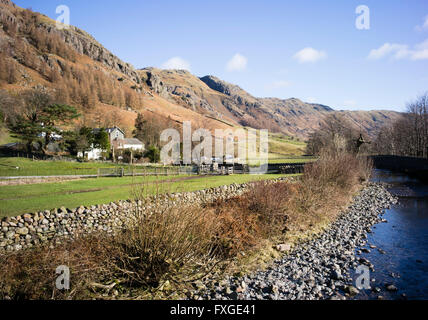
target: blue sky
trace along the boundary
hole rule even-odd
[[[358,110],[385,109],[403,111],[407,102],[428,90],[428,0],[292,0],[228,0],[207,1],[203,0],[124,0],[120,1],[106,0],[14,0],[17,5],[43,13],[55,19],[57,5],[67,5],[70,9],[71,24],[84,29],[115,54],[138,68],[150,66],[187,68],[197,76],[213,75],[238,85],[257,97],[299,98],[305,101],[325,104],[337,109]],[[355,9],[360,5],[366,5],[370,10],[370,30],[358,30],[355,23],[358,16]]]

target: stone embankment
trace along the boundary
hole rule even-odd
[[[317,238],[297,246],[266,270],[245,277],[231,277],[219,282],[206,285],[193,293],[193,298],[234,300],[239,299],[246,299],[303,300],[326,299],[342,299],[356,295],[358,291],[355,283],[350,274],[350,270],[354,270],[361,265],[373,270],[373,266],[367,259],[358,257],[356,249],[367,244],[367,233],[371,232],[371,227],[378,223],[385,222],[381,217],[385,210],[398,201],[383,186],[376,184],[370,184],[355,198],[353,204],[331,225],[329,229]]]
[[[123,226],[129,218],[135,216],[135,211],[145,214],[170,207],[200,204],[233,197],[241,195],[249,186],[249,184],[233,184],[225,186],[192,192],[158,195],[148,198],[143,201],[120,201],[108,204],[68,209],[64,207],[57,209],[11,217],[3,218],[0,222],[0,251],[15,251],[35,246],[50,241],[60,241],[65,237],[72,238],[81,234],[89,234],[95,232],[105,232],[110,233]]]

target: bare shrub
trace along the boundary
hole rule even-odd
[[[323,150],[318,161],[307,165],[305,168],[305,173],[302,179],[303,183],[322,188],[333,187],[342,191],[345,192],[354,186],[367,179],[371,171],[370,161],[366,157],[362,157],[347,153],[339,153]]]
[[[228,201],[220,200],[213,204],[212,207],[206,208],[206,210],[213,210],[214,213],[213,218],[219,222],[219,228],[217,234],[217,239],[218,251],[222,257],[227,259],[235,256],[240,252],[252,247],[256,244],[262,233],[262,227],[259,223],[258,216],[246,210],[240,204],[243,200],[240,198],[235,198]]]
[[[219,200],[208,206],[206,210],[214,210],[214,218],[220,222],[218,238],[218,242],[222,256],[228,258],[235,256],[239,253],[257,246],[261,240],[283,233],[287,220],[287,206],[289,201],[292,188],[291,184],[283,182],[272,182],[260,181],[252,184],[248,191],[241,196],[226,200]]]
[[[137,215],[135,220],[121,232],[113,237],[112,242],[113,257],[110,261],[114,271],[124,277],[129,284],[134,285],[152,286],[156,287],[162,280],[171,279],[179,273],[185,276],[193,274],[197,266],[207,266],[207,262],[212,261],[215,257],[215,244],[214,237],[218,229],[219,222],[212,218],[209,211],[205,211],[192,207],[185,208],[174,208],[157,211],[149,216]]]
[[[370,176],[372,168],[372,161],[366,157],[348,153],[339,153],[323,150],[318,161],[307,165],[305,168],[305,172],[300,181],[296,186],[296,192],[293,193],[293,198],[290,203],[289,212],[289,228],[305,229],[326,219],[334,218],[342,206],[348,203],[349,199],[352,194],[361,183],[368,180]]]
[[[102,274],[108,273],[104,263],[106,260],[105,252],[106,244],[102,239],[95,237],[85,237],[74,241],[70,241],[52,248],[47,245],[35,249],[0,255],[0,299],[28,300],[29,299],[63,299],[82,298],[88,295],[86,291],[90,284]],[[61,291],[56,288],[55,283],[57,276],[56,267],[64,265],[70,268],[71,289],[67,291]]]

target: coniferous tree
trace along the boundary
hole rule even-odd
[[[95,147],[99,148],[103,150],[110,150],[111,146],[110,143],[110,139],[108,134],[104,128],[101,128],[95,135],[94,139],[94,143]]]

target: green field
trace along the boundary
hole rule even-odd
[[[119,168],[123,167],[128,173],[133,169],[141,173],[145,171],[152,172],[155,170],[154,166],[148,167],[121,165],[111,163],[91,162],[83,162],[53,161],[33,160],[25,158],[10,157],[0,158],[0,176],[47,176],[70,175],[97,175],[99,168]],[[161,166],[157,166],[159,173],[165,168]],[[16,169],[17,166],[20,169]]]
[[[113,201],[124,200],[132,198],[132,192],[136,184],[144,185],[147,194],[173,192],[193,191],[235,183],[243,183],[258,180],[274,179],[285,175],[234,175],[230,176],[180,177],[173,176],[167,177],[143,177],[105,178],[89,179],[51,183],[11,186],[0,186],[0,217],[11,216],[45,210],[49,210],[63,206],[70,208],[74,208],[81,205],[85,206],[108,203]],[[166,183],[165,180],[174,180]]]
[[[284,163],[291,164],[298,164],[312,162],[316,161],[318,159],[315,157],[283,157],[271,158],[270,156],[269,161],[269,163],[272,164]]]
[[[286,136],[282,134],[269,134],[269,158],[275,158],[280,157],[284,158],[291,157],[301,156],[305,154],[306,147],[306,143]]]
[[[18,140],[20,139],[14,138],[12,137],[9,132],[4,126],[4,125],[0,123],[0,145],[16,142],[20,141]]]
[[[77,162],[31,160],[26,158],[9,157],[7,158],[0,158],[0,177],[15,176],[50,176],[73,175],[98,175],[98,168],[124,168],[126,173],[130,173],[133,171],[139,173],[149,172],[154,173],[154,172],[163,173],[166,169],[161,166],[156,166],[152,165],[148,167],[121,165],[111,163],[85,162],[81,163]],[[314,157],[293,156],[285,156],[281,154],[269,154],[269,163],[303,163],[316,160]],[[251,164],[257,165],[259,161],[253,161]],[[168,170],[174,170],[174,168],[169,168]]]

